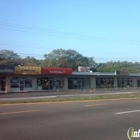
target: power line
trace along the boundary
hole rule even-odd
[[[21,25],[15,24],[10,23],[0,22],[0,25],[3,26],[10,27],[10,29],[8,28],[1,28],[0,26],[0,29],[15,31],[23,32],[28,33],[36,34],[45,35],[53,36],[57,37],[70,38],[74,39],[87,40],[93,41],[104,42],[117,43],[126,44],[130,43],[128,44],[139,45],[140,43],[140,41],[135,40],[123,39],[116,38],[112,38],[97,36],[82,34],[74,33],[59,31],[55,30],[51,30],[43,28],[34,27]],[[18,29],[13,29],[13,28],[17,28]],[[20,29],[22,30],[19,30]],[[38,32],[35,32],[36,31]]]
[[[106,57],[102,58],[98,57],[94,57],[94,60],[101,60],[99,61],[103,60],[102,61],[106,60],[107,62],[107,60],[110,61],[133,61],[138,62],[139,59],[140,61],[140,58],[104,58]],[[32,57],[34,57],[36,59],[45,59],[44,55],[38,54],[32,54],[20,53],[16,53],[20,56],[21,58],[21,56],[26,58],[27,56]]]
[[[53,49],[52,47],[48,48],[47,46],[47,48],[43,47],[38,47],[28,46],[18,45],[14,44],[16,45],[12,44],[0,43],[0,46],[10,46],[19,47],[30,48],[43,49]],[[107,53],[105,52],[99,52],[85,51],[77,51],[80,52],[88,53],[97,54],[97,53],[102,54]],[[140,55],[140,54],[136,54],[130,53],[129,54],[123,53],[116,53],[112,52],[108,53],[108,51],[107,54],[117,54],[130,55]],[[55,49],[57,48],[53,48]]]
[[[94,59],[103,59],[101,60],[107,59],[111,60],[112,59],[119,59],[117,60],[122,59],[135,60],[137,60],[139,59],[140,61],[140,58],[106,58],[94,57]],[[32,55],[43,57],[44,57],[44,55],[36,54],[26,54],[22,53],[18,53],[16,54],[25,55],[29,55],[27,56]]]
[[[29,46],[18,45],[14,44],[16,45],[12,44],[2,43],[0,43],[1,46],[9,46],[20,47],[31,48],[44,49],[53,49],[51,48],[47,48],[43,47],[45,48],[41,47],[37,47]]]

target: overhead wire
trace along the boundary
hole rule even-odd
[[[140,45],[140,41],[136,40],[124,39],[117,38],[113,38],[97,36],[83,34],[68,32],[53,30],[51,30],[43,28],[34,27],[22,25],[9,23],[1,22],[0,21],[0,26],[9,27],[10,27],[10,29],[8,28],[4,28],[0,27],[0,29],[16,31],[30,33],[35,34],[46,35],[58,37],[68,38],[77,39],[86,40],[102,42],[119,43],[123,44],[127,44]],[[16,28],[18,29],[13,29]]]
[[[59,37],[68,38],[76,39],[87,40],[103,42],[120,43],[125,44],[129,44],[127,43],[131,44],[132,43],[134,45],[140,45],[140,41],[135,40],[121,39],[116,38],[112,38],[97,36],[83,34],[67,32],[59,31],[55,30],[51,30],[43,28],[34,27],[21,25],[15,24],[10,23],[0,22],[0,26],[8,27],[10,28],[6,28],[0,27],[0,29],[16,31],[30,33],[35,34],[46,35]],[[51,48],[44,48],[38,47],[26,46],[18,45],[4,44],[0,43],[0,45],[2,45],[16,46],[25,47],[35,48],[46,49],[53,49]],[[138,60],[140,58],[95,58],[94,56],[94,59],[109,59],[107,60],[112,59],[129,59],[134,60],[134,59]],[[23,54],[21,55],[26,55],[26,56],[30,55],[44,57],[43,55],[31,54]],[[112,54],[122,54],[120,53],[109,53]],[[91,52],[90,50],[90,53],[98,53],[96,52]],[[97,52],[100,53],[105,53],[103,52]],[[79,51],[82,52],[86,52],[84,51]],[[133,54],[136,55],[140,55],[138,54]],[[21,54],[20,52],[19,54]]]
[[[0,43],[0,46],[12,46],[17,47],[30,48],[43,49],[47,49],[47,50],[52,49],[56,49],[57,48],[48,47],[50,48],[46,47],[48,48],[44,47],[38,47],[28,46],[24,45],[26,46],[23,45],[11,44],[4,43]],[[106,53],[109,54],[118,54],[131,55],[140,55],[140,53],[138,54],[128,53],[130,54],[122,53],[108,52]],[[95,52],[89,51],[80,51],[82,50],[78,51],[79,52],[93,53],[95,54],[100,53],[102,54],[105,53],[107,52],[97,52],[93,51]]]

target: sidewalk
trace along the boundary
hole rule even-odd
[[[16,92],[12,93],[0,93],[0,99],[7,98],[21,98],[36,97],[41,98],[49,96],[51,97],[52,96],[66,95],[73,96],[79,96],[81,93],[81,95],[85,94],[83,95],[89,95],[87,94],[91,95],[94,94],[92,95],[100,94],[98,95],[102,94],[106,94],[109,93],[113,94],[126,93],[140,93],[140,89],[139,88],[137,89],[132,88],[126,89],[122,88],[124,89],[120,88],[122,89],[103,89],[89,90],[91,89],[85,90],[74,90],[58,91],[53,91],[49,92],[51,91],[31,92],[20,92],[20,93],[18,92],[14,93]]]

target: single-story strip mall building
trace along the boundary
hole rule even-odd
[[[131,74],[127,72],[129,71],[116,71],[113,73],[93,72],[73,72],[71,68],[56,68],[46,67],[26,66],[14,66],[16,67],[9,65],[0,65],[0,92],[10,92],[31,91],[44,91],[59,90],[80,89],[86,89],[107,88],[123,88],[136,87],[140,87],[140,74]]]

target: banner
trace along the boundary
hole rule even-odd
[[[48,68],[42,67],[41,70],[41,74],[45,74],[58,75],[71,75],[72,73],[72,69],[70,68]]]
[[[41,74],[41,67],[29,66],[16,66],[15,69],[15,74]]]
[[[0,74],[14,74],[14,66],[10,65],[0,65]]]

